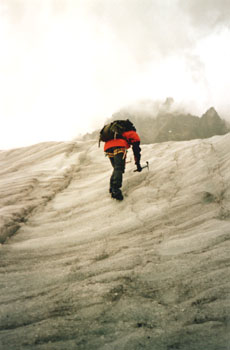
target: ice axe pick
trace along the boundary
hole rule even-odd
[[[149,171],[149,163],[150,162],[146,161],[146,165],[145,165],[141,167],[142,169],[147,168],[148,168]],[[137,168],[136,170],[133,171],[136,172],[137,172]]]

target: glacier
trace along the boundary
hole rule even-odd
[[[230,349],[230,262],[229,258],[230,216],[230,134],[208,138],[210,139],[142,145],[142,162],[149,161],[150,170],[145,169],[140,173],[133,172],[136,166],[129,150],[123,184],[124,201],[119,202],[109,197],[109,178],[112,170],[109,162],[95,140],[60,142],[46,142],[27,147],[0,152],[0,346],[1,350],[60,350],[69,349],[132,350],[136,349],[167,350],[173,349],[194,350],[204,349],[221,350]]]

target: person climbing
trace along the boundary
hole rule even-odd
[[[123,177],[123,173],[125,172],[125,166],[127,150],[132,146],[132,150],[134,155],[135,162],[138,172],[141,172],[142,168],[140,164],[141,154],[140,142],[140,138],[136,131],[136,129],[132,123],[128,120],[121,120],[115,121],[109,124],[104,126],[100,133],[100,140],[105,142],[104,146],[104,150],[105,154],[109,157],[113,170],[112,174],[110,178],[110,185],[109,190],[111,197],[116,199],[120,201],[123,200],[123,195],[121,190]]]

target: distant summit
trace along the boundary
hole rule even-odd
[[[230,131],[226,124],[220,117],[216,111],[215,108],[211,107],[201,118],[200,120],[201,128],[203,135],[202,135],[204,138],[213,136],[214,135],[221,135],[226,133]]]

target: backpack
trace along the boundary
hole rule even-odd
[[[100,141],[106,142],[113,139],[121,138],[126,139],[122,135],[124,132],[133,130],[136,131],[135,127],[129,119],[125,120],[117,120],[105,125],[101,130],[100,132],[99,141],[99,147],[100,145]]]

